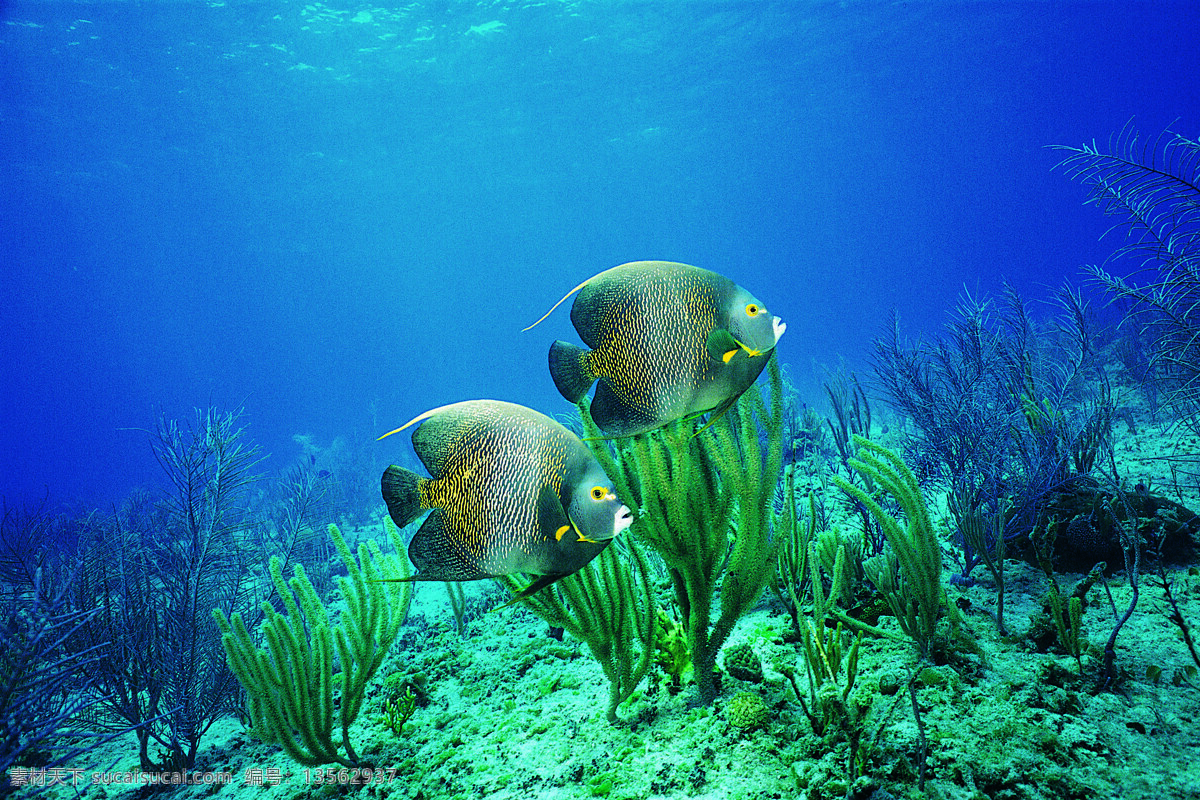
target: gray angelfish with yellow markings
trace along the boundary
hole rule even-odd
[[[551,375],[560,393],[569,401],[579,403],[593,382],[598,382],[590,413],[600,429],[610,436],[629,436],[658,428],[676,419],[709,411],[722,414],[755,382],[786,327],[779,317],[772,316],[758,299],[723,275],[686,264],[645,260],[614,267],[589,279],[566,295],[551,311],[578,291],[571,312],[572,322],[588,349],[557,340],[551,347],[549,357]]]
[[[409,546],[409,556],[419,573],[410,580],[467,581],[521,572],[542,576],[517,596],[519,600],[582,568],[633,520],[629,509],[620,502],[602,468],[579,438],[551,418],[520,405],[492,400],[473,400],[429,410],[384,437],[416,425],[411,437],[414,450],[431,475],[430,479],[393,464],[382,476],[382,493],[393,521],[401,528],[431,510]]]

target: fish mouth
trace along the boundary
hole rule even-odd
[[[786,323],[783,322],[779,316],[774,316],[772,322],[772,328],[774,335],[775,342],[776,344],[786,330]]]
[[[614,523],[614,537],[618,534],[630,527],[633,521],[633,516],[631,511],[626,505],[621,505],[617,512]]]

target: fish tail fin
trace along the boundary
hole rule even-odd
[[[570,402],[577,403],[581,400],[597,377],[590,370],[587,358],[589,351],[581,347],[558,340],[552,344],[549,353],[549,367],[552,378],[561,395]]]
[[[394,465],[387,468],[383,474],[381,482],[382,495],[392,519],[399,528],[403,528],[415,520],[425,510],[421,504],[419,484],[422,479],[419,475],[407,469]]]

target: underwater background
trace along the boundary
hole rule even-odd
[[[723,797],[1200,798],[1200,664],[1187,621],[1200,620],[1199,497],[1198,353],[1184,346],[1184,373],[1155,374],[1143,357],[1162,345],[1108,275],[1175,286],[1181,307],[1198,298],[1200,134],[1200,12],[1193,2],[415,2],[394,6],[289,2],[0,2],[0,449],[2,646],[0,794],[140,798],[137,778],[84,786],[97,769],[136,774],[231,770],[236,779],[171,791],[296,797],[364,791],[380,797]],[[545,608],[500,608],[509,594],[490,580],[456,586],[355,582],[357,571],[401,575],[382,499],[378,476],[392,463],[420,470],[406,435],[374,440],[432,407],[479,397],[521,403],[581,430],[577,409],[558,394],[546,368],[550,341],[579,339],[566,306],[522,332],[579,282],[620,263],[650,259],[693,263],[743,285],[788,325],[773,354],[782,382],[765,377],[711,434],[737,436],[739,459],[761,444],[762,483],[740,489],[734,513],[762,512],[707,531],[737,575],[749,529],[772,568],[719,637],[699,642],[663,549],[640,529],[593,566],[620,661]],[[361,686],[333,695],[337,713],[362,702],[353,737],[335,730],[333,762],[248,731],[245,690],[224,665],[239,644],[265,646],[257,624],[292,617],[314,638],[322,603],[339,626],[359,601],[392,609],[335,655],[340,669],[384,642]],[[965,483],[921,409],[950,413],[975,311],[996,348],[1030,353],[1026,380],[990,386],[1022,429],[964,513]],[[1125,189],[1154,199],[1151,230],[1177,234],[1164,252],[1124,251],[1127,227],[1094,202],[1097,175],[1059,146],[1117,154],[1183,178],[1165,211],[1161,183]],[[861,432],[907,460],[924,494],[889,491],[851,463]],[[902,554],[892,590],[868,562],[905,549],[884,534],[890,514],[930,561],[921,598]],[[922,402],[900,368],[914,362],[942,379],[940,405]],[[642,468],[623,466],[639,519],[657,490]],[[717,610],[742,588],[718,581],[699,598]],[[337,769],[387,768],[357,789]],[[1028,460],[1051,437],[1058,474]],[[171,674],[161,698],[130,675]],[[316,600],[283,583],[302,564]],[[694,674],[707,641],[715,688]],[[730,454],[705,451],[694,464],[733,466]],[[590,602],[559,587],[566,615]],[[813,556],[786,556],[785,529]],[[998,525],[971,547],[968,523]],[[228,487],[213,477],[216,462],[236,476]],[[614,443],[615,463],[632,464],[632,451]],[[927,503],[928,537],[911,527]]]
[[[893,308],[910,334],[935,330],[963,290],[993,295],[1005,279],[1032,297],[1112,253],[1116,243],[1097,241],[1110,222],[1081,203],[1085,194],[1051,167],[1061,158],[1046,145],[1103,142],[1130,121],[1149,137],[1175,123],[1183,134],[1195,130],[1200,90],[1192,79],[1200,22],[1191,3],[420,3],[393,8],[292,3],[40,3],[17,1],[0,5],[0,150],[6,375],[0,418],[0,493],[10,501],[108,503],[162,478],[137,428],[205,406],[244,407],[251,432],[279,468],[302,455],[295,434],[326,448],[337,438],[366,442],[428,408],[465,398],[493,397],[556,413],[569,410],[544,375],[546,344],[572,334],[563,312],[528,334],[518,333],[581,280],[615,264],[644,259],[681,261],[720,272],[754,292],[790,326],[778,353],[802,384],[819,364],[862,363]],[[378,450],[393,459],[399,442]]]

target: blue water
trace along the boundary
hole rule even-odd
[[[1059,156],[1045,145],[1103,141],[1129,121],[1151,138],[1167,127],[1194,138],[1200,130],[1200,14],[1195,3],[1073,3],[427,2],[387,10],[367,4],[121,2],[39,3],[0,3],[0,494],[8,503],[107,504],[163,480],[143,433],[158,417],[185,418],[196,407],[244,408],[248,435],[272,457],[259,468],[270,474],[305,454],[295,434],[327,449],[340,437],[391,461],[404,457],[406,437],[369,442],[429,407],[476,396],[513,400],[553,414],[572,410],[550,383],[544,359],[553,338],[577,341],[565,307],[529,333],[520,333],[581,279],[624,261],[668,258],[723,272],[752,291],[789,324],[778,352],[802,387],[841,358],[861,370],[893,307],[909,333],[935,332],[963,289],[990,295],[1007,279],[1032,299],[1111,253],[1119,240],[1098,241],[1109,222],[1083,202],[1085,191],[1051,169]]]

